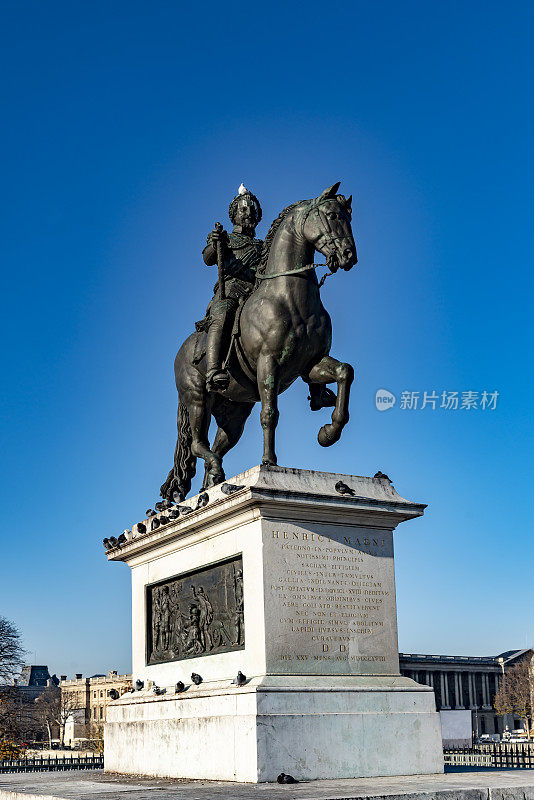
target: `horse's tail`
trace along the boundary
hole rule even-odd
[[[180,502],[184,500],[191,488],[191,482],[196,472],[196,458],[191,452],[192,438],[188,409],[184,403],[179,402],[177,420],[178,435],[174,459],[174,465],[160,490],[161,496],[171,501]]]

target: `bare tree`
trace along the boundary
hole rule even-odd
[[[0,689],[0,750],[5,754],[19,750],[39,733],[39,722],[35,719],[34,704],[26,698],[17,686],[5,686]]]
[[[24,651],[21,644],[19,631],[14,624],[4,617],[0,615],[0,683],[4,683],[11,680],[20,670],[23,664],[23,659]]]
[[[0,758],[18,757],[22,740],[18,717],[19,704],[18,691],[15,687],[6,686],[0,690]]]
[[[49,740],[49,744],[51,748],[54,730],[58,732],[60,741],[60,745],[64,745],[65,725],[70,715],[79,708],[79,703],[76,696],[62,692],[60,688],[55,686],[49,686],[46,690],[39,695],[35,702],[35,709],[42,726],[46,728]]]
[[[498,691],[495,697],[494,706],[496,711],[499,715],[514,714],[522,720],[528,738],[530,738],[533,715],[534,681],[532,659],[530,656],[522,659],[505,673]]]
[[[59,710],[60,690],[54,687],[49,687],[36,698],[34,706],[35,715],[41,726],[47,732],[49,748],[51,749],[54,730],[57,726],[56,720]]]
[[[89,733],[85,746],[90,750],[97,753],[104,753],[104,727],[103,722],[91,722]]]

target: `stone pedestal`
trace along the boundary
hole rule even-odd
[[[132,568],[133,616],[133,680],[142,679],[144,686],[109,705],[105,729],[105,769],[123,773],[250,782],[273,781],[283,771],[298,779],[429,774],[443,771],[439,716],[435,710],[433,690],[399,675],[392,533],[398,523],[422,515],[425,506],[406,501],[396,493],[389,480],[283,468],[256,467],[182,504],[192,510],[156,527],[148,518],[144,534],[134,526],[130,540],[108,552],[108,559],[125,561]],[[202,677],[197,686],[191,676]]]

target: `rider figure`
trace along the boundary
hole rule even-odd
[[[223,257],[223,271],[225,279],[225,298],[221,299],[218,292],[219,284],[214,286],[214,296],[208,308],[209,322],[206,345],[206,383],[208,390],[223,390],[228,387],[229,377],[227,371],[222,369],[222,354],[227,332],[232,324],[238,304],[252,292],[255,282],[256,269],[260,261],[263,244],[261,240],[254,238],[255,230],[262,217],[262,210],[258,199],[241,184],[238,195],[234,198],[229,207],[229,216],[234,228],[229,234],[223,230],[214,230],[207,236],[207,244],[203,251],[203,258],[206,265],[211,266],[217,264],[217,243],[221,241]]]

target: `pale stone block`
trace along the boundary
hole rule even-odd
[[[257,782],[274,780],[282,770],[299,778],[344,778],[360,776],[433,773],[443,770],[439,717],[435,711],[433,690],[399,675],[394,574],[393,530],[398,523],[423,514],[424,506],[400,498],[388,480],[290,469],[257,467],[231,480],[242,488],[230,496],[210,488],[208,505],[142,536],[135,535],[121,547],[108,553],[111,560],[123,560],[132,568],[133,677],[145,680],[145,690],[126,695],[108,706],[105,756],[106,770],[164,776]],[[229,652],[201,652],[193,657],[158,655],[159,663],[148,663],[147,610],[152,585],[170,579],[183,586],[189,574],[241,557],[242,561],[245,635],[243,648],[236,637]],[[244,687],[231,684],[239,669],[248,677]],[[203,683],[194,687],[189,679],[192,672],[202,675]],[[185,691],[176,695],[173,687],[179,679],[187,685]],[[153,683],[167,690],[159,697],[149,690]],[[339,480],[349,488],[339,493]]]

